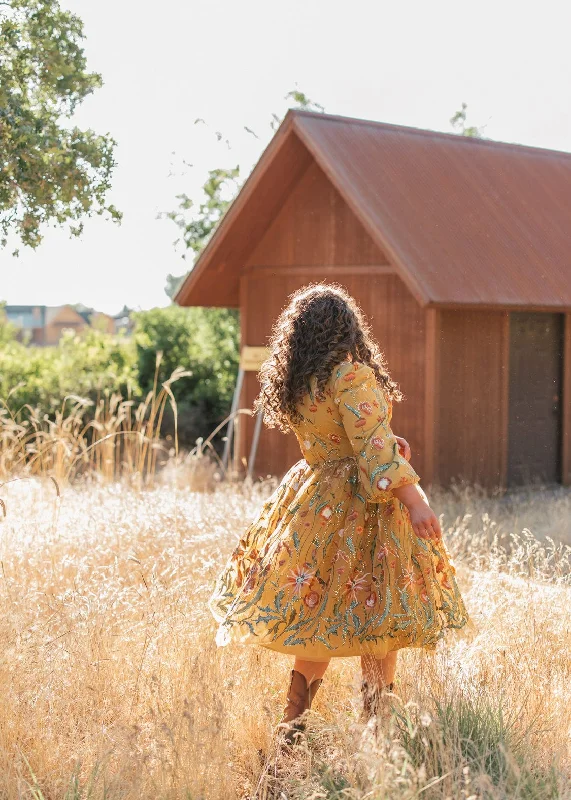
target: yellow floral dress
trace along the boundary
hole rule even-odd
[[[390,651],[405,647],[433,648],[447,628],[461,628],[467,621],[467,613],[455,580],[454,569],[443,541],[426,540],[415,536],[407,508],[392,494],[395,488],[420,481],[417,473],[401,455],[390,427],[392,408],[372,369],[359,362],[344,361],[334,368],[325,389],[325,401],[317,399],[315,376],[310,381],[309,390],[300,407],[303,420],[293,427],[304,457],[292,466],[240,540],[217,581],[209,606],[219,624],[217,642],[224,645],[231,640],[257,643],[271,649],[316,661],[367,654],[382,658]]]

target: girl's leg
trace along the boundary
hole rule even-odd
[[[322,679],[325,672],[329,664],[329,661],[319,662],[304,660],[296,657],[295,660],[293,669],[303,675],[304,675],[309,686],[314,680]]]
[[[361,656],[361,663],[363,681],[372,687],[374,686],[381,690],[393,683],[395,676],[397,661],[397,650],[388,653],[386,657],[382,659],[378,659],[371,656]]]
[[[385,658],[377,659],[371,656],[361,656],[362,675],[363,715],[367,721],[381,713],[383,708],[382,699],[386,690],[392,691],[396,668],[397,658],[397,651],[391,651]]]
[[[296,658],[292,672],[287,697],[287,703],[282,717],[281,725],[286,727],[285,739],[290,743],[294,741],[297,734],[301,733],[305,727],[302,717],[311,706],[314,697],[321,683],[329,662],[317,662]]]

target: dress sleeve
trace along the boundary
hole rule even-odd
[[[375,373],[370,367],[358,362],[347,362],[336,368],[334,388],[335,402],[338,406],[346,434],[357,457],[361,480],[369,502],[380,502],[391,498],[393,490],[407,484],[414,484],[419,481],[419,477],[407,460],[400,455],[397,442],[390,427],[388,402],[376,379]]]

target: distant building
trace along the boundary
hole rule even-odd
[[[101,330],[107,333],[116,333],[116,327],[114,317],[91,308],[79,304],[72,307],[82,317],[88,326]]]
[[[132,316],[133,310],[124,305],[123,309],[117,314],[113,316],[116,333],[123,332],[128,334],[132,332],[134,325]]]
[[[113,318],[105,314],[80,306],[76,308],[70,305],[54,306],[30,305],[7,305],[3,308],[7,318],[20,332],[20,338],[27,340],[32,344],[43,346],[56,345],[61,337],[63,330],[70,329],[78,333],[90,327],[95,327],[110,333],[115,333],[115,323]]]

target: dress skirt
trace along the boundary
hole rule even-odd
[[[407,508],[387,491],[372,502],[362,488],[358,457],[348,456],[310,464],[303,458],[291,468],[241,538],[216,583],[209,607],[219,623],[217,641],[221,646],[232,640],[257,644],[309,660],[325,661],[333,657],[371,655],[381,659],[389,652],[406,646],[433,649],[447,628],[461,628],[468,617],[455,578],[455,570],[442,540],[425,540],[415,535]]]

